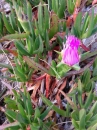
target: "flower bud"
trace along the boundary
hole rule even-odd
[[[75,65],[75,64],[79,63],[80,59],[79,57],[78,50],[80,44],[80,40],[74,36],[70,35],[72,36],[68,36],[66,43],[61,53],[62,55],[62,61],[63,63],[68,65],[71,66]]]

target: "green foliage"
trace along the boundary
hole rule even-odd
[[[64,13],[66,9],[66,0],[59,0],[55,1],[57,0],[52,0],[50,6],[51,8],[52,6],[52,10],[57,14],[59,18],[63,18],[64,17]]]
[[[83,39],[89,37],[94,34],[97,30],[97,16],[94,15],[94,8],[91,14],[86,13],[83,17],[80,11],[77,16],[75,21],[71,23],[71,29],[67,26],[67,22],[66,17],[72,18],[74,13],[76,0],[16,0],[5,0],[10,3],[11,11],[7,17],[5,13],[0,13],[0,38],[1,36],[0,42],[8,40],[12,40],[15,46],[15,50],[4,50],[4,52],[14,54],[14,66],[9,65],[0,63],[0,67],[7,68],[11,74],[14,74],[14,77],[2,77],[14,81],[25,82],[23,83],[29,82],[31,78],[33,73],[40,73],[38,74],[46,73],[54,77],[59,80],[63,77],[68,76],[68,72],[73,69],[78,71],[81,66],[75,65],[71,67],[67,65],[62,63],[62,57],[60,52],[58,51],[59,57],[55,59],[52,57],[51,65],[46,62],[49,67],[45,67],[40,64],[42,59],[49,60],[47,53],[51,50],[52,54],[57,44],[61,52],[62,44],[66,42],[66,37],[68,34],[72,34],[82,40]],[[26,130],[28,126],[33,130],[40,130],[38,129],[46,130],[51,127],[53,121],[45,120],[45,118],[51,109],[52,109],[61,116],[68,117],[72,118],[72,123],[76,130],[96,130],[97,126],[97,98],[93,91],[94,87],[94,83],[97,79],[97,57],[93,65],[93,72],[90,72],[89,68],[84,71],[82,75],[76,78],[77,87],[73,91],[67,95],[70,99],[76,106],[75,108],[72,108],[71,104],[67,103],[65,110],[61,110],[42,94],[40,94],[43,101],[48,107],[47,109],[43,110],[39,107],[34,108],[29,94],[24,89],[24,92],[12,90],[14,94],[13,99],[10,97],[6,97],[5,101],[7,108],[5,113],[7,118],[10,122],[16,122],[16,124],[7,129],[14,130],[21,129]],[[84,60],[97,54],[97,50],[96,52],[87,52],[83,54],[82,53],[81,62]],[[85,100],[83,100],[83,94],[85,94]]]
[[[12,27],[9,23],[5,15],[6,14],[3,14],[3,18],[4,24],[9,33],[14,33],[14,31]]]
[[[35,110],[33,107],[30,96],[27,91],[23,92],[22,93],[19,89],[19,92],[18,92],[14,90],[13,91],[14,95],[14,99],[9,98],[11,97],[6,97],[5,100],[5,102],[7,106],[6,112],[5,112],[7,117],[10,122],[14,122],[17,121],[17,125],[13,127],[15,128],[13,129],[17,129],[18,126],[18,129],[26,130],[26,129],[29,125],[31,129],[39,130],[40,129],[45,130],[46,127],[47,129],[51,127],[52,123],[51,121],[44,121],[44,119],[47,115],[51,109],[51,107],[48,108],[42,112],[41,113],[41,108],[38,108],[38,106]],[[10,130],[11,130],[14,128],[10,126]],[[49,127],[48,125],[49,122]]]
[[[93,76],[92,80],[95,81],[97,80],[97,72],[96,74],[97,70],[97,58],[96,58],[93,64]]]
[[[5,77],[9,80],[17,81],[21,82],[25,82],[29,80],[30,80],[31,76],[33,72],[33,69],[29,69],[31,68],[27,65],[28,64],[24,62],[22,57],[19,55],[18,57],[14,59],[15,63],[15,66],[11,66],[6,64],[2,64],[1,62],[0,66],[3,67],[8,68],[11,73],[14,74],[14,77],[10,78],[11,77]],[[6,78],[4,77],[3,77],[1,78]]]
[[[3,22],[3,17],[1,13],[0,14],[0,38],[2,36],[3,32],[4,23]]]
[[[73,112],[71,114],[72,119],[72,123],[76,130],[78,129],[81,130],[85,129],[90,130],[92,130],[94,127],[94,130],[96,130],[96,119],[97,121],[96,114],[95,116],[97,102],[94,103],[92,107],[92,104],[94,99],[94,95],[93,90],[94,86],[93,82],[90,77],[90,72],[88,68],[80,78],[80,80],[78,80],[78,87],[72,91],[69,95],[71,98],[72,96],[73,101],[76,105],[77,107],[78,105],[78,109],[77,110],[73,110]],[[85,101],[83,101],[82,96],[84,93],[85,92],[87,97]]]
[[[75,4],[76,4],[74,0],[68,0],[67,3],[68,12],[71,14],[74,12]]]
[[[68,65],[63,63],[62,61],[62,57],[60,52],[56,52],[59,53],[59,60],[57,64],[56,62],[52,60],[52,61],[49,71],[52,76],[54,76],[59,79],[65,76],[66,76],[67,72],[68,72],[72,69],[78,70],[81,68],[77,65],[72,66],[72,67]]]
[[[97,126],[96,123],[97,119],[97,115],[95,115],[95,112],[97,112],[96,108],[97,104],[97,103],[96,101],[92,107],[91,107],[90,111],[86,111],[83,107],[83,109],[80,109],[80,111],[73,111],[71,115],[72,119],[72,122],[75,128],[76,129],[83,130],[84,129],[91,130],[93,130],[91,129],[96,130]]]
[[[91,89],[92,84],[90,80],[91,76],[90,74],[90,70],[88,69],[86,69],[81,77],[81,81],[83,85],[83,89],[87,91],[90,91]]]
[[[94,9],[92,9],[92,13],[91,16],[87,13],[85,14],[84,19],[83,21],[82,17],[82,13],[80,12],[78,13],[80,14],[78,14],[73,27],[72,28],[71,33],[80,38],[81,39],[87,38],[95,33],[97,29],[96,30],[97,26],[96,28],[95,24],[97,20],[97,17],[95,16],[94,15]]]
[[[52,109],[57,113],[65,117],[67,116],[65,111],[60,109],[56,106],[52,104],[52,102],[47,99],[42,93],[41,96],[44,103],[48,105],[49,107],[52,106]]]
[[[57,66],[55,62],[56,61],[52,61],[52,62],[49,72],[50,70],[51,75],[52,75],[60,79],[61,77],[65,76],[65,75],[71,68],[71,67],[65,64],[61,63],[60,62]]]

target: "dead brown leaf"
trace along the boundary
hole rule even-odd
[[[66,26],[69,27],[72,25],[73,21],[72,17],[71,16],[67,18],[69,19],[66,20]]]
[[[61,109],[62,107],[60,95],[60,91],[59,90],[56,96],[56,99],[58,104],[60,107]],[[63,90],[66,86],[67,80],[66,78],[60,87],[60,90]]]
[[[35,100],[36,94],[40,86],[41,82],[41,80],[37,81],[38,82],[34,85],[34,89],[32,95],[31,93],[31,97],[34,101]]]
[[[52,117],[52,116],[54,112],[52,109],[45,118],[45,120],[51,117]]]
[[[13,54],[14,56],[18,56],[18,54],[16,50],[7,49],[9,53]]]
[[[68,94],[66,94],[62,91],[59,89],[59,91],[66,99],[73,109],[76,109],[76,106],[67,95]]]
[[[70,94],[77,86],[77,83],[75,83],[71,88],[69,91]]]
[[[51,79],[50,75],[47,74],[46,77],[46,97],[48,98],[50,92],[49,91],[51,90],[49,90]]]
[[[58,31],[57,36],[60,36],[63,40],[66,33],[64,32],[59,32]]]
[[[56,97],[55,97],[57,101],[58,105],[58,107],[59,105],[62,110],[62,107],[60,95],[61,94],[57,93]]]
[[[57,84],[57,80],[55,79],[54,79],[52,84],[51,87],[51,91],[49,92],[53,92],[53,91],[55,88]]]
[[[46,73],[44,73],[44,74],[38,77],[39,78],[32,79],[35,80],[41,80],[45,78],[46,77]]]

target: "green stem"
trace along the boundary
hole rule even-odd
[[[0,50],[0,54],[5,53],[9,53],[9,51],[5,49],[6,50]]]

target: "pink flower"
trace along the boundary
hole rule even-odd
[[[74,36],[70,35],[72,36],[68,36],[66,43],[61,53],[62,53],[62,61],[63,63],[68,65],[71,66],[75,65],[75,64],[79,63],[80,59],[79,57],[78,50],[80,42],[80,40]]]

